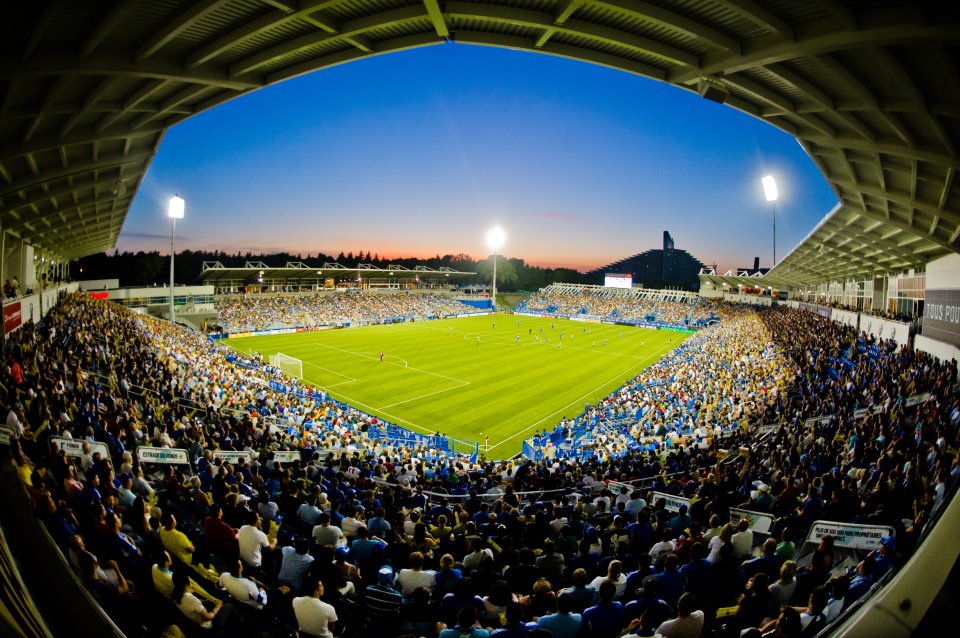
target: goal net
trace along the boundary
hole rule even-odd
[[[288,376],[302,380],[302,360],[280,353],[269,356],[270,364]]]

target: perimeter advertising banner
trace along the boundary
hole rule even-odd
[[[251,459],[249,451],[224,451],[218,450],[212,452],[213,459],[221,459],[223,462],[233,464],[238,464],[239,460],[242,458],[246,464],[249,464]]]
[[[690,499],[665,493],[654,491],[652,493],[651,500],[655,507],[659,502],[661,498],[665,500],[664,510],[672,512],[679,512],[680,506],[685,504],[689,510]]]
[[[817,544],[824,535],[831,535],[834,539],[834,546],[845,548],[868,551],[879,549],[881,540],[884,536],[893,535],[894,531],[892,527],[876,525],[862,525],[825,521],[817,521],[813,526],[807,536],[806,543]]]
[[[137,454],[140,461],[146,463],[173,464],[179,464],[190,465],[188,451],[181,449],[159,448],[142,447],[137,448]]]
[[[62,437],[50,437],[49,441],[51,445],[56,445],[59,449],[64,451],[68,456],[76,458],[82,458],[83,454],[83,446],[84,440],[76,439],[70,439]],[[109,449],[106,444],[98,442],[90,442],[91,454],[99,452],[101,459],[110,459]]]
[[[8,334],[20,327],[22,321],[21,302],[17,301],[3,306],[3,320],[4,334]]]
[[[301,455],[300,451],[297,451],[278,451],[274,452],[274,460],[283,463],[287,463],[297,461],[301,459]]]
[[[928,289],[925,293],[925,299],[922,332],[923,336],[955,345],[960,347],[960,290],[932,290]]]
[[[765,513],[736,508],[730,508],[729,511],[730,524],[735,527],[739,524],[740,520],[747,520],[749,525],[749,529],[756,532],[769,535],[773,527],[774,519],[772,515]]]

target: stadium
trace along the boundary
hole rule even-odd
[[[0,96],[0,268],[4,282],[0,518],[0,636],[266,636],[464,638],[923,636],[948,633],[957,592],[960,387],[958,382],[960,242],[958,18],[942,3],[748,0],[408,2],[404,0],[122,0],[106,3],[68,1],[5,6]],[[516,264],[501,254],[503,230],[487,234],[492,270],[462,255],[412,260],[360,256],[275,259],[178,254],[173,242],[186,202],[170,197],[169,287],[118,284],[136,275],[114,260],[110,278],[88,277],[92,263],[107,263],[167,130],[231,100],[309,73],[380,54],[457,43],[544,53],[641,76],[735,109],[795,137],[839,202],[778,261],[771,268],[719,269],[678,248],[663,228],[663,248],[640,252],[574,282],[571,268],[523,294],[497,294]],[[777,187],[763,178],[767,202],[777,206]]]

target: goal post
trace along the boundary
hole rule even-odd
[[[303,378],[302,360],[280,353],[278,353],[269,357],[270,364],[288,376],[299,379]]]

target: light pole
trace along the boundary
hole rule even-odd
[[[762,183],[766,200],[771,203],[773,210],[773,266],[776,266],[776,208],[775,203],[778,198],[778,191],[776,181],[772,175],[767,175],[762,178]]]
[[[499,226],[494,226],[487,231],[486,238],[486,242],[489,248],[493,253],[494,261],[493,268],[492,291],[492,309],[495,313],[496,307],[496,280],[497,254],[499,250],[505,243],[505,231]]]
[[[185,202],[179,195],[175,195],[168,201],[168,216],[171,220],[172,225],[171,231],[170,270],[169,316],[171,324],[175,324],[174,305],[174,265],[175,247],[174,249],[176,220],[184,218]]]

